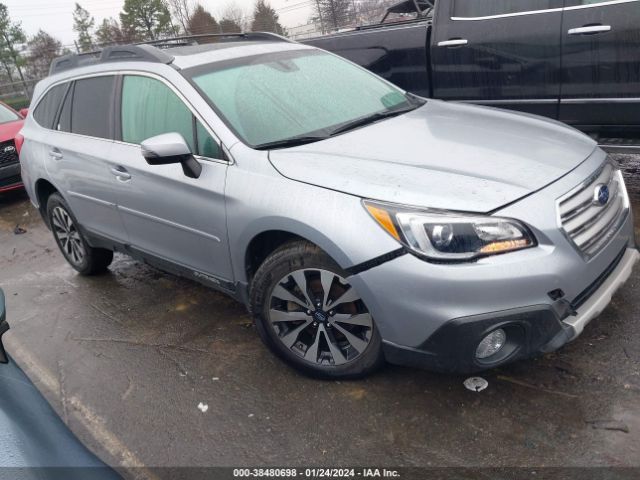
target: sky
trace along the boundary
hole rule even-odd
[[[21,22],[27,36],[33,36],[40,28],[61,41],[63,45],[71,47],[76,36],[72,28],[73,24],[72,15],[76,0],[0,0],[7,6],[12,20]],[[306,24],[311,13],[312,0],[270,0],[270,4],[279,14],[281,24],[288,28]],[[125,0],[78,0],[81,6],[90,12],[96,20],[96,26],[104,19],[112,16],[117,18]],[[200,0],[199,2],[218,19],[225,8],[229,4],[229,0]],[[253,5],[255,0],[231,0],[244,11],[247,16],[251,15]]]

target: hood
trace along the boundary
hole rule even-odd
[[[431,100],[419,109],[319,142],[282,150],[273,150],[268,154],[273,165],[282,175],[291,179],[367,198],[409,205],[472,212],[489,212],[540,189],[553,182],[579,165],[595,150],[596,143],[585,135],[560,123],[531,115],[490,108]]]
[[[0,124],[0,143],[10,140],[14,139],[15,137],[22,128],[25,120],[16,121]]]

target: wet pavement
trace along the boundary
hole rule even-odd
[[[315,381],[299,375],[273,357],[262,345],[243,307],[229,298],[197,284],[167,275],[118,254],[107,276],[80,278],[64,261],[48,231],[22,192],[0,197],[0,286],[6,292],[11,330],[5,337],[7,348],[81,440],[109,464],[128,467],[147,466],[325,465],[330,466],[640,466],[640,305],[638,268],[604,313],[587,327],[582,336],[557,352],[483,374],[490,386],[479,394],[464,389],[463,378],[392,366],[365,380],[344,382]],[[640,225],[640,157],[618,156],[626,170],[635,208],[636,225]],[[130,477],[164,475],[129,469]],[[198,407],[200,402],[209,406],[204,414]],[[27,232],[16,236],[16,224]]]

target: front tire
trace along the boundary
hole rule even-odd
[[[251,304],[257,329],[263,341],[277,355],[295,368],[311,376],[329,379],[356,378],[366,376],[380,367],[384,362],[381,339],[372,317],[363,301],[346,279],[348,275],[327,255],[316,246],[304,241],[296,241],[284,245],[271,254],[257,271],[251,285]]]
[[[60,194],[54,193],[49,197],[47,205],[47,218],[57,244],[61,252],[69,264],[82,275],[89,276],[105,272],[113,259],[113,252],[105,249],[91,247],[84,238],[77,221],[71,210]]]

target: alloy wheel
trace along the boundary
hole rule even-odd
[[[270,296],[268,317],[270,325],[274,330],[280,342],[288,349],[312,364],[333,366],[346,364],[358,358],[365,350],[371,341],[373,332],[373,320],[364,303],[353,287],[342,277],[328,270],[309,268],[295,271],[288,274],[277,283]]]
[[[53,209],[52,216],[52,228],[61,248],[67,259],[75,265],[81,265],[86,255],[86,252],[80,234],[68,212],[63,208],[58,206]]]

